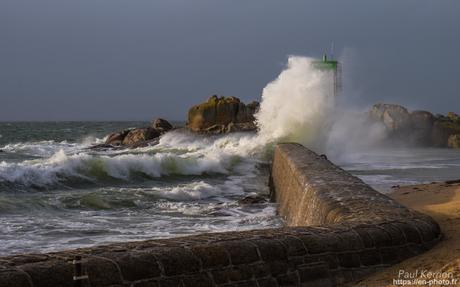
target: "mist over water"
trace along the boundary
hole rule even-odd
[[[382,192],[387,192],[395,185],[425,183],[435,181],[456,179],[460,173],[460,154],[455,150],[435,148],[415,148],[400,142],[387,142],[387,131],[383,125],[369,120],[368,109],[359,108],[353,90],[347,89],[340,92],[337,99],[333,95],[333,82],[332,73],[316,70],[312,64],[314,59],[297,56],[289,57],[286,67],[274,81],[270,83],[264,88],[262,97],[261,108],[257,118],[260,129],[258,137],[264,142],[292,141],[300,143],[319,153],[325,153],[330,160],[356,175],[375,188]]]

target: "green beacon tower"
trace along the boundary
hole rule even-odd
[[[328,59],[326,54],[324,54],[322,60],[320,60],[314,61],[314,66],[318,69],[322,71],[330,72],[331,77],[331,81],[333,84],[333,95],[336,96],[338,95],[341,89],[341,67],[340,63],[336,60],[332,59]]]

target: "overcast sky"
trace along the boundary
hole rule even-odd
[[[363,107],[381,101],[399,103],[413,108],[430,110],[434,112],[460,111],[460,1],[311,1],[229,0],[223,1],[173,0],[0,0],[0,120],[147,120],[159,116],[174,120],[185,119],[187,108],[213,94],[237,96],[246,101],[259,99],[263,87],[277,76],[285,64],[288,55],[294,54],[318,57],[334,43],[336,55],[341,56],[344,62],[345,91],[352,101]]]

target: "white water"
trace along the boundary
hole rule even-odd
[[[102,175],[128,181],[133,173],[140,173],[150,177],[158,177],[176,174],[181,175],[223,174],[251,172],[254,164],[264,159],[264,152],[269,145],[279,141],[295,141],[319,149],[324,146],[330,124],[328,120],[334,108],[334,102],[330,73],[315,69],[310,58],[293,56],[288,59],[287,66],[274,81],[268,84],[263,91],[260,110],[256,116],[260,130],[258,134],[231,134],[226,136],[205,138],[185,132],[171,132],[162,137],[158,145],[129,152],[95,153],[81,150],[90,145],[87,138],[82,144],[49,141],[34,143],[7,144],[2,149],[9,152],[17,152],[43,156],[43,158],[18,162],[0,162],[0,181],[16,183],[28,186],[40,186],[44,187],[63,182],[70,177],[96,181],[95,170],[98,176]],[[245,164],[239,164],[242,159],[253,158]],[[101,141],[96,139],[96,143]]]
[[[327,136],[330,123],[329,120],[334,109],[334,101],[332,76],[330,72],[317,70],[313,65],[313,59],[304,57],[292,56],[288,59],[287,68],[281,72],[277,79],[267,85],[263,91],[261,104],[259,113],[256,116],[258,125],[260,128],[259,136],[265,141],[292,141],[299,142],[310,147],[321,148]]]
[[[268,194],[267,180],[268,174],[267,166],[274,143],[282,141],[293,141],[301,143],[318,152],[326,152],[330,159],[356,174],[372,185],[386,189],[393,184],[423,182],[451,177],[460,172],[460,156],[456,157],[453,151],[427,150],[381,150],[377,152],[369,148],[377,146],[385,132],[378,126],[370,126],[362,115],[340,109],[334,102],[331,74],[314,69],[310,58],[290,57],[285,68],[278,77],[264,88],[260,110],[256,116],[260,131],[256,133],[236,133],[227,135],[206,137],[179,130],[172,131],[162,136],[158,145],[130,150],[92,151],[86,148],[104,140],[85,136],[103,128],[100,124],[82,123],[66,124],[67,133],[55,131],[64,130],[59,122],[54,126],[42,124],[3,126],[2,134],[14,140],[4,140],[0,155],[0,215],[0,254],[24,252],[50,251],[113,242],[167,237],[205,232],[275,227],[282,224],[276,213],[276,207],[268,202],[247,206],[239,204],[238,200],[248,195]],[[53,131],[61,140],[52,137],[20,142],[16,142],[17,130],[22,128],[25,136],[38,127],[47,132]],[[85,137],[72,138],[73,142],[62,140],[73,134],[77,127]]]

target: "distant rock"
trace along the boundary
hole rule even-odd
[[[371,108],[370,117],[375,120],[381,121],[390,132],[397,132],[406,129],[410,124],[410,115],[407,109],[399,105],[389,104],[384,104],[380,103],[375,105]]]
[[[453,112],[448,112],[447,117],[447,118],[453,122],[458,123],[460,123],[460,116],[457,114]]]
[[[447,116],[441,115],[434,115],[427,111],[416,111],[410,112],[405,108],[399,105],[389,104],[384,104],[380,103],[373,106],[369,112],[369,117],[373,120],[381,123],[386,129],[388,133],[388,139],[402,142],[409,145],[420,146],[452,147],[456,146],[458,137],[455,136],[460,134],[460,116],[450,111]]]
[[[247,104],[242,103],[237,97],[219,97],[215,94],[209,98],[207,102],[189,108],[187,128],[192,131],[202,133],[217,134],[241,131],[253,131],[257,129],[254,115],[257,111],[259,107],[259,102],[254,102]]]
[[[410,115],[410,143],[415,145],[424,146],[430,146],[432,142],[432,131],[435,118],[433,114],[427,111],[413,111]]]
[[[129,147],[134,148],[151,145],[158,143],[158,140],[161,135],[173,129],[173,126],[167,121],[163,119],[159,118],[152,121],[151,127],[136,128],[124,130],[120,132],[113,133],[108,136],[104,144],[98,145],[91,148],[124,147]]]
[[[460,148],[460,134],[452,134],[454,135],[450,135],[448,139],[448,147],[452,148],[456,148],[456,149]]]
[[[432,134],[432,142],[434,146],[439,147],[451,147],[449,143],[449,138],[453,135],[460,134],[460,122],[453,121],[451,117],[437,117],[433,125]],[[455,139],[451,139],[452,142]]]

